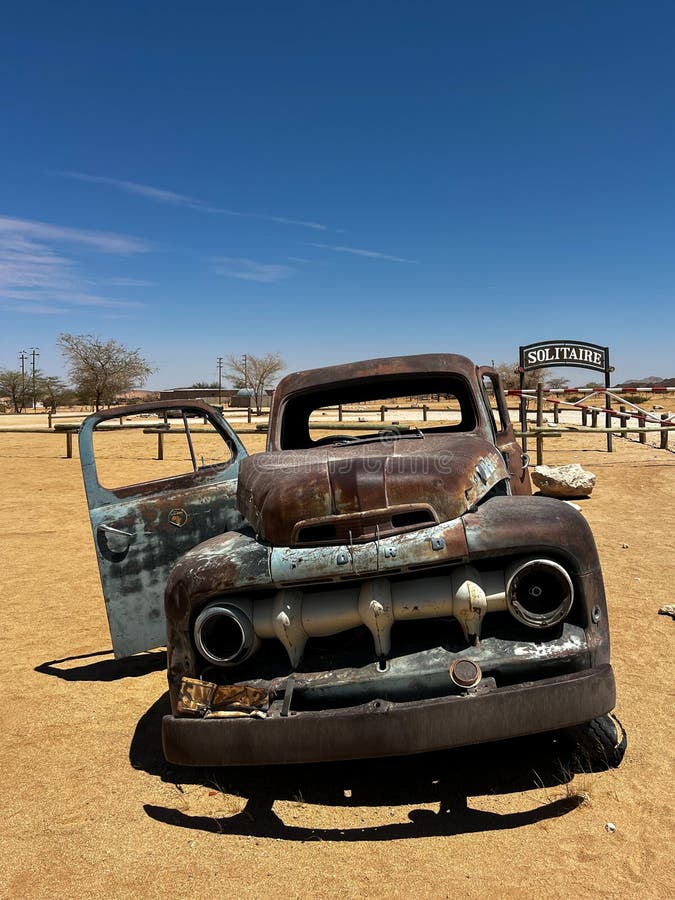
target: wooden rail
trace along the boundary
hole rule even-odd
[[[647,434],[660,434],[660,449],[668,449],[669,432],[675,431],[675,425],[665,425],[670,418],[664,413],[661,418],[663,424],[653,426],[626,427],[623,417],[621,426],[612,428],[585,425],[561,424],[555,429],[542,425],[530,426],[527,430],[514,432],[516,437],[525,439],[534,437],[537,448],[537,466],[543,463],[544,440],[548,438],[559,438],[565,433],[617,434],[623,437],[632,434],[638,434],[641,443],[646,443]],[[122,425],[116,424],[104,424],[95,431],[100,432],[112,432],[141,429],[143,433],[157,436],[157,459],[164,459],[164,436],[185,434],[185,427],[173,427],[169,424],[126,423]],[[372,423],[360,423],[324,422],[310,427],[311,431],[396,431],[405,433],[416,430],[415,424]],[[29,434],[65,434],[66,459],[73,458],[73,435],[79,432],[80,424],[58,423],[53,428],[38,426],[33,428],[7,427],[0,426],[0,433]],[[259,434],[267,430],[267,425],[261,423],[254,427],[236,428],[237,434]],[[190,433],[217,434],[213,429],[197,426],[190,429]]]

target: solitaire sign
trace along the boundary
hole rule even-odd
[[[574,366],[603,371],[608,371],[608,348],[577,341],[548,341],[529,345],[520,348],[520,365],[524,371],[545,367],[566,366]]]
[[[522,431],[527,431],[527,405],[526,396],[523,392],[525,384],[525,373],[532,370],[550,367],[578,367],[605,372],[605,389],[609,391],[610,381],[610,374],[613,370],[609,361],[609,348],[582,341],[570,340],[540,341],[529,345],[520,346],[519,367],[521,396],[520,401],[520,418]],[[611,396],[605,393],[606,427],[611,429]],[[607,450],[612,451],[612,433],[607,431]],[[525,437],[523,437],[523,447],[527,446]]]

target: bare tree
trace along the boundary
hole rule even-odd
[[[105,341],[91,334],[75,335],[65,333],[58,336],[57,342],[67,362],[70,377],[77,393],[84,402],[92,403],[97,411],[104,404],[111,404],[119,394],[142,385],[154,370],[140,354],[138,349],[131,350],[124,345],[112,339]]]
[[[559,376],[545,376],[545,383],[548,388],[555,389],[564,389],[569,383],[569,379],[565,377]]]
[[[545,386],[551,388],[564,388],[568,383],[568,379],[563,377],[554,376],[542,369],[528,371],[524,373],[524,387],[527,391],[536,389],[538,380],[542,380]],[[518,369],[518,363],[500,363],[494,367],[500,376],[503,385],[505,389],[518,389],[520,386],[520,377]]]
[[[249,354],[239,357],[231,355],[225,358],[225,374],[236,388],[250,388],[253,392],[253,398],[256,408],[256,414],[261,414],[266,389],[274,387],[279,375],[285,368],[285,362],[278,353],[270,353],[259,357]]]
[[[18,370],[12,370],[2,369],[0,372],[0,397],[7,397],[10,401],[14,409],[14,413],[21,413],[25,404],[25,374]]]
[[[513,362],[509,363],[501,363],[492,367],[499,373],[504,389],[518,389],[520,386],[520,379],[518,371],[518,363]],[[525,389],[536,387],[536,379],[530,371],[525,374]]]

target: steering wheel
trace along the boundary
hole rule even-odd
[[[315,441],[313,446],[319,446],[341,442],[355,441],[359,439],[352,435],[334,435],[327,435]]]

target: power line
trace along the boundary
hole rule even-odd
[[[223,357],[219,356],[217,359],[218,375],[218,400],[219,406],[222,406],[222,377]]]
[[[21,412],[25,411],[24,410],[25,404],[25,362],[28,357],[28,355],[25,350],[21,350],[19,354],[19,358],[21,363],[22,387],[21,404]]]
[[[36,357],[40,355],[38,347],[31,348],[32,366],[32,387],[33,407],[34,413],[36,410]]]

